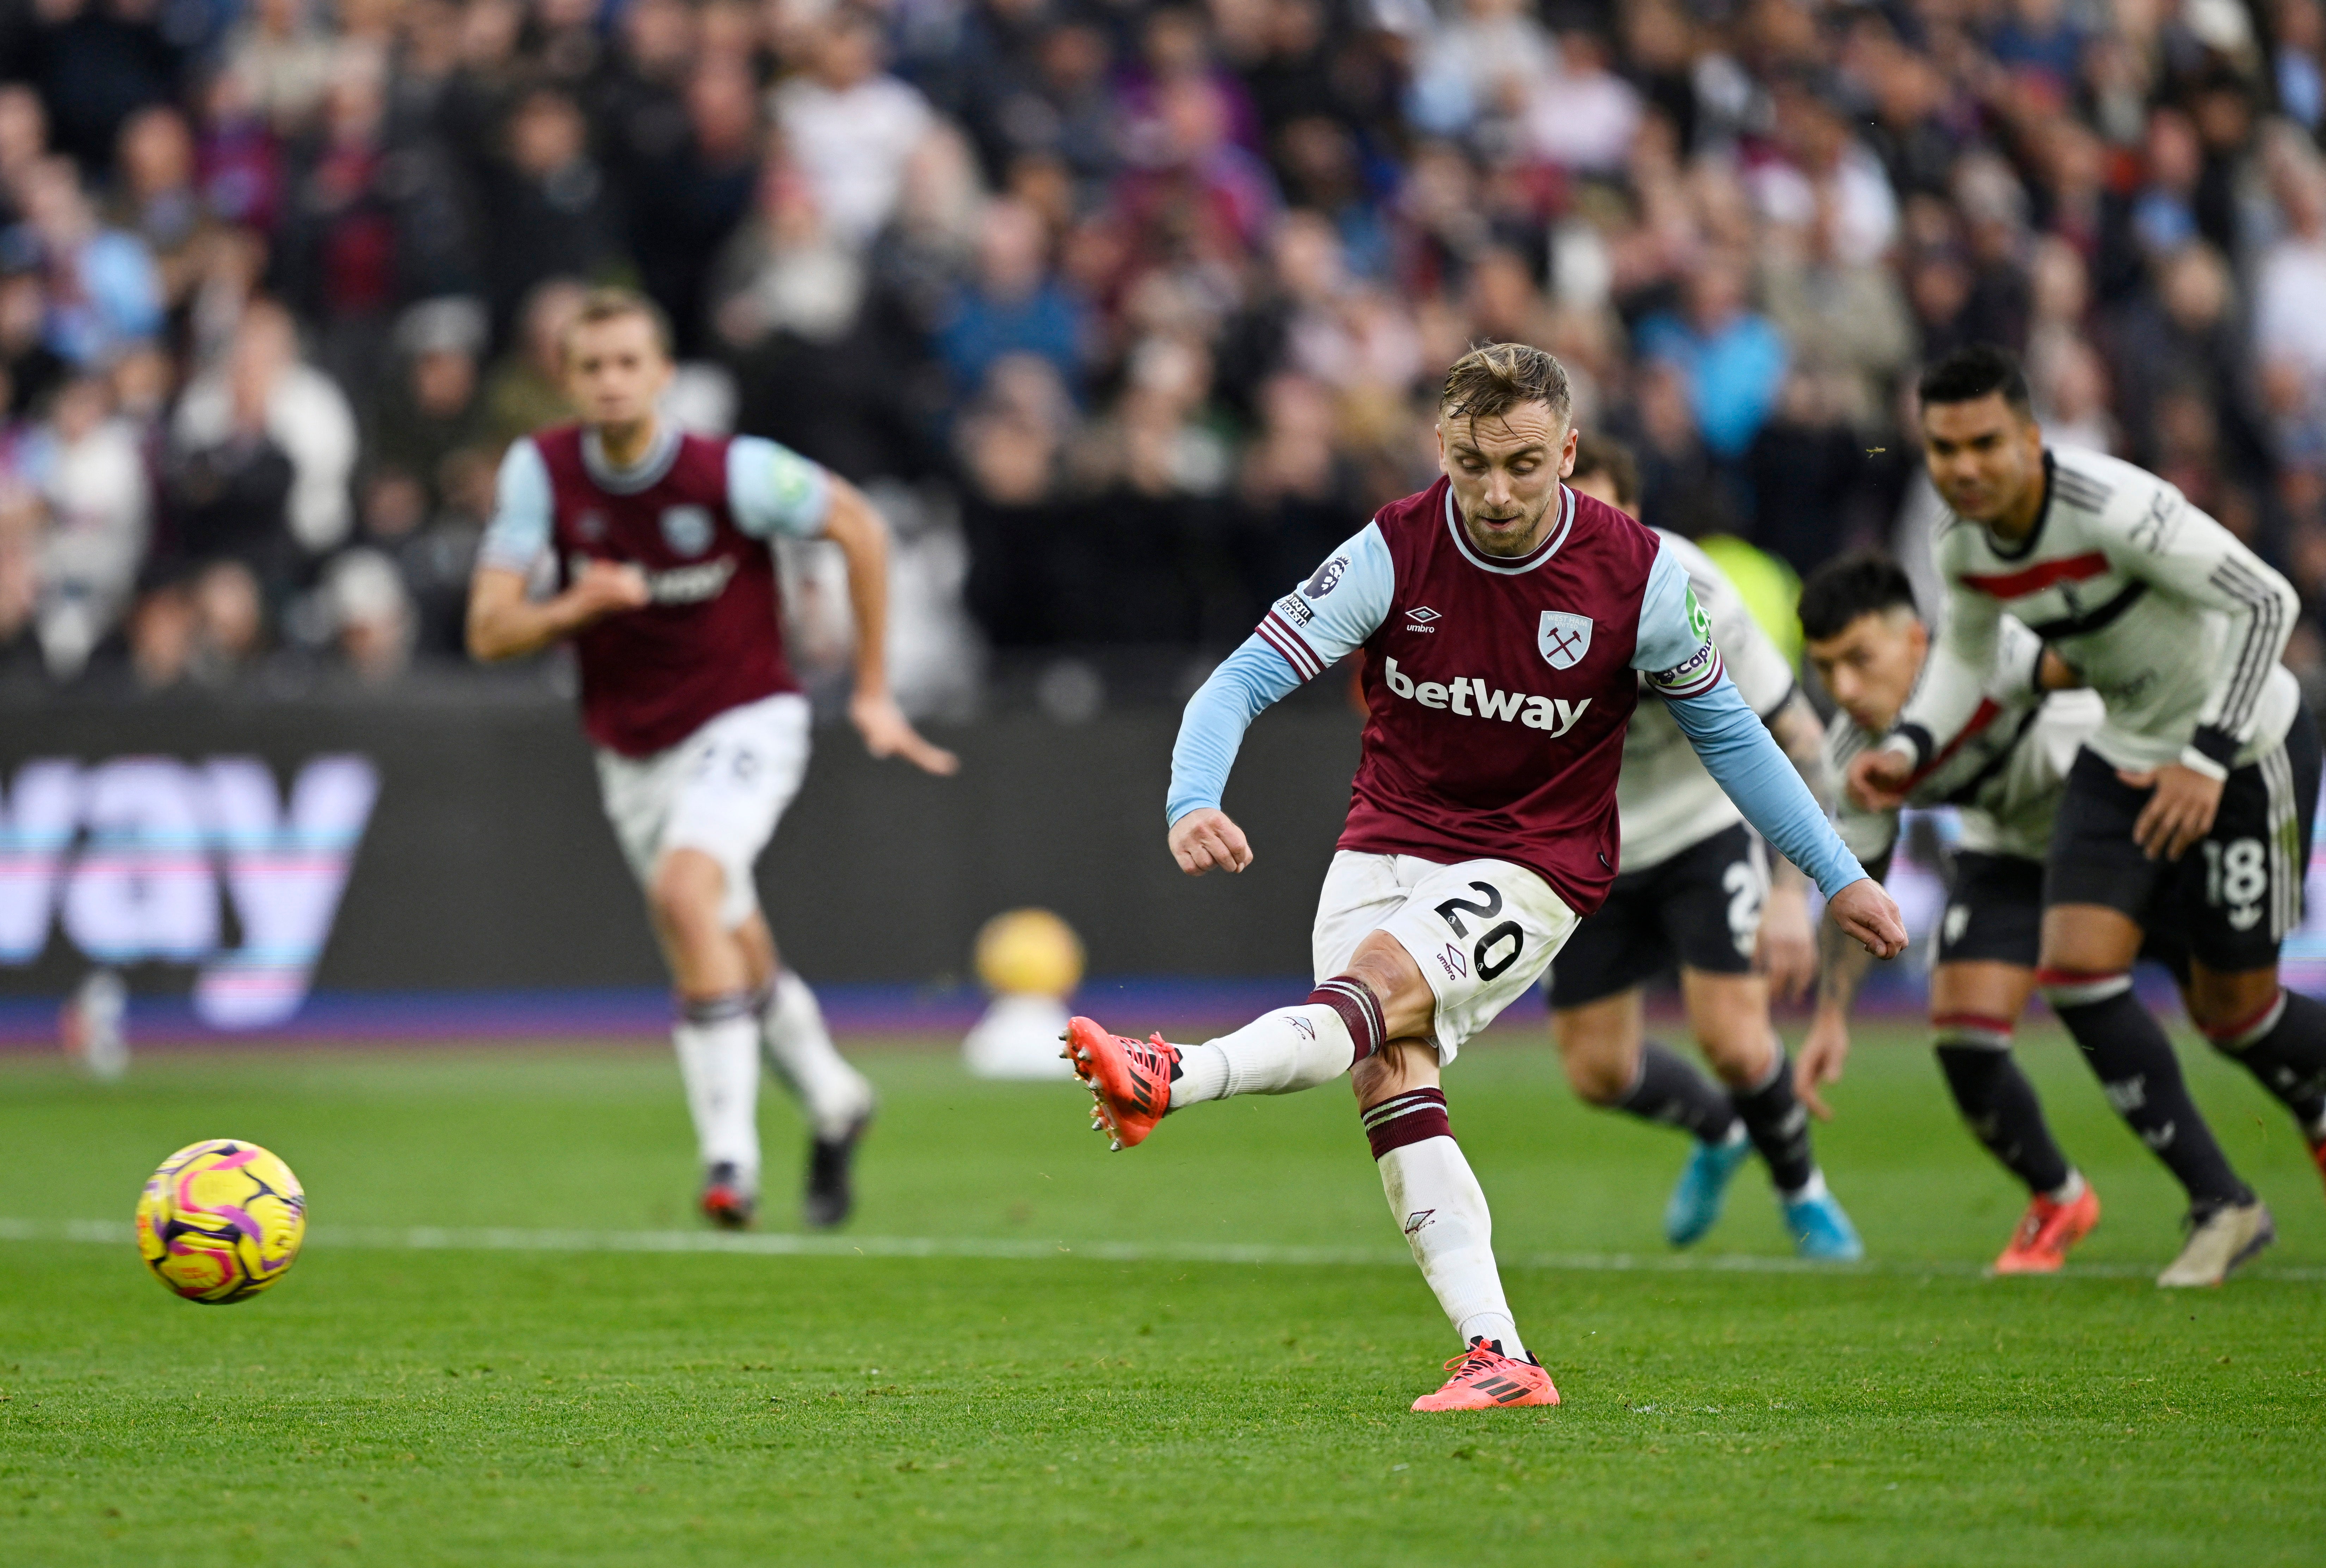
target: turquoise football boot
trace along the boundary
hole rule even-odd
[[[1708,1232],[1722,1214],[1727,1185],[1753,1150],[1741,1122],[1732,1124],[1731,1137],[1718,1143],[1698,1142],[1669,1200],[1664,1216],[1667,1239],[1675,1248],[1691,1245]]]
[[[1845,1211],[1830,1192],[1821,1192],[1816,1194],[1782,1202],[1784,1220],[1794,1239],[1797,1256],[1804,1259],[1831,1262],[1856,1262],[1864,1258],[1864,1247]]]

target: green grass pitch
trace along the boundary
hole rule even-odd
[[[1451,1336],[1391,1228],[1344,1092],[1206,1107],[1120,1156],[1086,1131],[1073,1087],[975,1084],[937,1050],[864,1052],[887,1108],[865,1157],[859,1220],[822,1252],[593,1250],[542,1232],[688,1232],[693,1170],[675,1071],[660,1053],[614,1048],[149,1055],[119,1087],[88,1085],[46,1061],[0,1062],[0,1563],[11,1564],[1153,1563],[2319,1563],[2326,1549],[2326,1200],[2289,1124],[2240,1074],[2192,1048],[2184,1056],[2227,1146],[2276,1208],[2283,1241],[2222,1293],[2160,1294],[2148,1280],[2178,1244],[2173,1189],[2108,1114],[2070,1047],[2040,1035],[2023,1053],[2107,1212],[2067,1278],[1984,1281],[2020,1201],[1956,1125],[1914,1031],[1867,1034],[1819,1148],[1876,1261],[1861,1270],[1794,1272],[1757,1165],[1696,1266],[1670,1265],[1657,1219],[1683,1149],[1675,1136],[1577,1109],[1536,1037],[1504,1032],[1451,1071],[1452,1116],[1493,1202],[1513,1307],[1567,1400],[1561,1409],[1414,1417]],[[63,1239],[67,1220],[125,1226],[141,1179],[172,1148],[217,1135],[256,1138],[288,1158],[309,1189],[308,1252],[273,1294],[229,1309],[179,1304],[146,1276],[126,1241]],[[798,1131],[780,1102],[766,1113],[782,1231]]]

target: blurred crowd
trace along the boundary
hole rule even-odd
[[[2320,0],[5,0],[0,31],[0,662],[67,682],[102,671],[154,688],[294,663],[378,680],[458,654],[463,586],[504,444],[559,413],[556,339],[585,283],[635,282],[670,312],[686,366],[674,412],[691,425],[769,433],[877,490],[903,539],[899,570],[931,703],[957,690],[977,651],[1222,647],[1380,503],[1428,482],[1434,380],[1472,340],[1518,338],[1552,348],[1575,374],[1577,422],[1638,450],[1647,519],[1695,536],[1734,535],[1794,572],[1928,515],[1905,402],[1918,360],[1974,339],[2021,349],[2054,441],[2105,448],[2159,470],[2288,571],[2313,606],[2326,592],[2326,26]],[[839,604],[827,562],[789,562],[805,615]],[[807,650],[837,666],[846,631],[824,627]],[[2322,659],[2310,622],[2293,657]]]

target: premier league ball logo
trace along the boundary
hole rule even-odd
[[[1553,670],[1567,670],[1577,663],[1588,652],[1592,637],[1593,621],[1590,617],[1558,611],[1543,611],[1540,617],[1538,639],[1539,650]]]
[[[699,556],[710,547],[713,534],[713,524],[709,511],[699,506],[677,506],[665,509],[660,515],[660,528],[665,541],[673,551],[684,557]]]

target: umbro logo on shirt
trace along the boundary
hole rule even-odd
[[[1417,681],[1400,671],[1394,657],[1383,663],[1383,681],[1393,696],[1459,715],[1516,722],[1558,736],[1566,734],[1584,714],[1593,700],[1586,698],[1575,701],[1492,688],[1483,678],[1460,676],[1448,682]]]
[[[1404,628],[1410,632],[1434,633],[1436,628],[1433,623],[1443,618],[1441,613],[1427,606],[1414,608],[1404,612],[1409,624]]]

